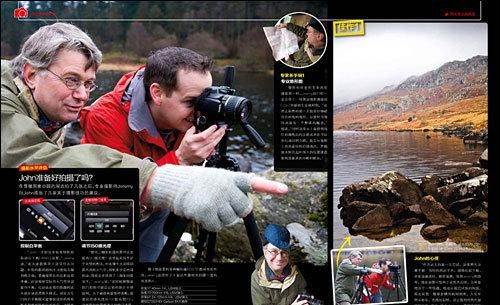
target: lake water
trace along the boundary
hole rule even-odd
[[[486,147],[474,145],[464,145],[461,139],[450,137],[436,133],[412,132],[370,132],[334,131],[334,179],[333,200],[334,234],[334,248],[338,248],[349,233],[347,228],[343,226],[337,206],[343,189],[348,185],[357,182],[361,182],[375,176],[379,176],[385,172],[395,170],[421,184],[421,177],[431,174],[443,175],[454,174],[470,166],[476,161]],[[419,231],[423,224],[412,226],[411,230],[401,234],[379,241],[360,235],[352,236],[351,247],[379,246],[388,245],[406,245],[408,251],[414,252],[453,251],[476,251],[482,249],[483,245],[475,242],[478,232],[459,230],[450,230],[450,237],[445,242],[437,243],[432,243],[422,238]]]
[[[239,126],[235,126],[234,130],[230,133],[230,137],[228,143],[228,153],[240,154],[252,163],[252,172],[259,172],[273,166],[273,126],[274,122],[273,111],[273,78],[272,74],[240,72],[236,71],[234,87],[236,90],[236,95],[244,97],[248,99],[252,102],[253,110],[250,120],[250,124],[257,130],[266,142],[267,146],[263,149],[257,150]],[[97,98],[113,89],[117,82],[126,72],[120,71],[99,71],[97,77],[99,88],[91,94],[90,105]],[[221,85],[223,82],[223,74],[217,73],[213,73],[213,85]]]

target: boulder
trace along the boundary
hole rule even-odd
[[[481,225],[487,221],[488,219],[488,212],[481,210],[482,211],[477,211],[471,215],[466,219],[466,223],[470,225]]]
[[[447,210],[455,216],[460,217],[458,218],[463,219],[469,216],[474,213],[476,208],[481,204],[481,201],[480,201],[475,198],[467,198],[455,201],[448,205],[448,206]]]
[[[431,226],[426,226],[422,227],[421,231],[421,235],[425,238],[430,239],[436,239],[447,238],[449,234],[448,233],[445,226],[441,225],[429,225]]]
[[[421,179],[421,187],[425,194],[428,195],[432,195],[433,197],[437,197],[438,192],[437,191],[438,188],[445,185],[444,180],[444,179],[436,175],[428,175],[422,178]]]
[[[379,205],[362,201],[361,201],[354,201],[340,210],[340,216],[343,221],[344,226],[349,228],[353,226],[356,221],[362,216],[374,209]]]
[[[390,227],[394,224],[391,218],[389,210],[382,206],[377,206],[376,208],[370,211],[365,215],[359,218],[353,226],[352,229],[355,231],[379,231]]]
[[[415,217],[420,218],[424,216],[422,212],[419,204],[416,204],[408,206],[408,211],[414,215]]]
[[[363,183],[355,183],[348,186],[343,190],[339,202],[340,200],[339,208],[346,207],[351,201],[362,201],[389,206],[398,202],[402,202],[407,205],[410,205],[419,202],[423,195],[418,185],[412,180],[397,172],[392,171],[386,173],[379,177],[375,177]]]
[[[488,193],[488,175],[484,174],[462,182],[455,183],[438,188],[438,193],[437,197],[444,206],[447,207],[453,202],[467,198],[475,198],[481,201],[487,199]]]
[[[409,218],[403,219],[395,223],[396,225],[401,226],[410,226],[422,223],[422,220],[419,218],[411,217],[413,218]]]
[[[486,168],[488,168],[488,149],[486,149],[482,154],[480,157],[479,162],[481,166],[481,167]]]
[[[459,221],[441,205],[442,204],[438,202],[431,196],[429,195],[422,198],[420,202],[420,207],[422,212],[425,216],[430,222],[431,224],[436,225],[442,225],[446,227],[455,227],[459,225]]]
[[[444,178],[442,178],[443,185],[448,185],[456,183],[461,182],[477,177],[481,175],[488,174],[488,170],[483,168],[477,167],[470,167],[465,170],[457,174],[451,175]]]

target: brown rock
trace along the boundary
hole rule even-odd
[[[392,171],[386,173],[379,177],[375,177],[365,182],[352,184],[348,186],[342,191],[342,195],[339,200],[340,201],[339,208],[346,207],[350,202],[357,201],[362,201],[389,206],[398,202],[402,202],[407,205],[418,203],[423,195],[418,185],[412,180],[397,172]]]
[[[377,204],[370,203],[362,201],[352,201],[345,207],[340,210],[340,216],[343,221],[344,226],[349,228],[353,226],[356,221],[361,217],[378,206]]]
[[[365,215],[358,219],[352,228],[355,231],[375,231],[390,227],[394,224],[393,223],[388,210],[382,206],[379,206],[374,209],[370,211]]]
[[[429,195],[422,198],[420,202],[420,207],[422,212],[429,221],[434,225],[442,225],[448,227],[455,227],[459,225],[459,221],[441,205],[442,204],[438,202],[431,196]]]
[[[445,226],[441,225],[431,225],[429,226],[424,226],[421,230],[421,235],[426,238],[429,239],[439,239],[448,237],[448,233]]]
[[[481,211],[477,211],[466,219],[466,223],[470,225],[480,225],[487,221],[488,219],[488,214],[486,211],[482,210]]]
[[[488,193],[488,175],[484,174],[462,182],[452,184],[438,188],[438,198],[440,198],[440,202],[447,208],[453,202],[467,198],[475,198],[480,201],[487,199]]]
[[[488,149],[486,149],[482,154],[480,157],[479,162],[481,166],[481,167],[486,168],[488,168]]]
[[[408,208],[409,212],[414,214],[417,217],[422,217],[423,215],[419,204],[413,204],[415,205],[410,205]]]
[[[437,194],[437,189],[440,187],[445,185],[443,179],[436,175],[429,175],[422,178],[421,179],[421,187],[426,195],[431,195],[434,197],[436,197],[438,193]]]
[[[400,221],[396,223],[399,226],[410,226],[422,223],[422,220],[418,218],[414,218],[415,217],[411,218],[407,218]]]

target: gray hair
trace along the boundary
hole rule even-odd
[[[88,61],[85,69],[92,67],[97,70],[102,61],[102,53],[87,34],[77,27],[71,24],[58,22],[53,24],[42,27],[30,36],[22,46],[21,53],[12,60],[11,65],[15,75],[21,77],[23,73],[23,68],[26,62],[38,69],[42,70],[47,68],[57,60],[57,56],[61,50],[76,51],[81,53],[87,57]]]
[[[351,251],[348,255],[349,260],[350,259],[358,257],[362,258],[363,256],[363,255],[360,251],[354,250],[355,251]]]

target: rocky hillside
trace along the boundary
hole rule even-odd
[[[411,76],[398,85],[385,87],[381,90],[367,97],[349,104],[340,105],[334,108],[334,128],[352,130],[360,129],[377,130],[391,130],[410,129],[415,130],[432,129],[447,126],[457,126],[472,125],[476,131],[487,127],[487,97],[488,75],[488,57],[478,55],[467,60],[448,62],[437,69],[418,76]]]

